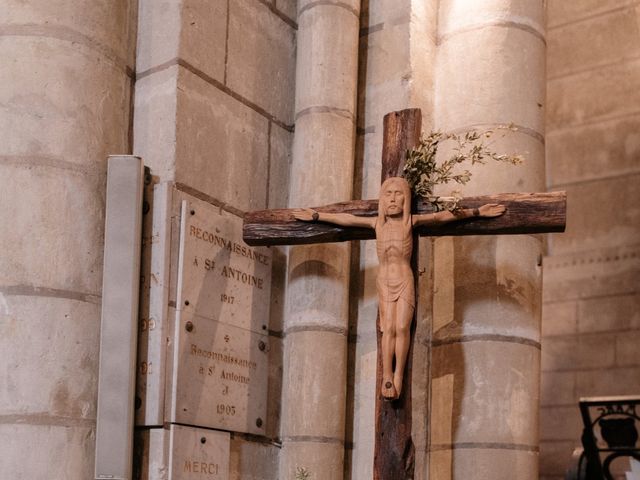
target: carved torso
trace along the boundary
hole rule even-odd
[[[415,301],[413,272],[410,265],[413,243],[413,239],[411,226],[405,226],[400,222],[388,221],[383,224],[377,223],[375,228],[376,232],[376,246],[379,263],[379,268],[377,280],[377,287],[380,300],[390,302],[396,301],[401,298],[413,306]]]

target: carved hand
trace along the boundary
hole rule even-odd
[[[478,208],[480,217],[496,217],[502,215],[506,209],[504,205],[496,204],[486,204]]]
[[[298,220],[305,221],[309,222],[317,220],[317,213],[315,210],[307,208],[303,208],[299,209],[294,209],[293,216]]]

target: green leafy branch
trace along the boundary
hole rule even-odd
[[[310,480],[311,476],[311,474],[306,468],[302,467],[297,467],[296,470],[295,476],[295,480]]]
[[[407,151],[403,175],[409,184],[414,194],[422,197],[433,205],[436,211],[445,210],[456,211],[461,197],[459,192],[454,191],[450,197],[434,196],[434,188],[438,185],[453,183],[464,185],[470,181],[472,174],[468,169],[461,170],[462,164],[470,165],[485,164],[490,160],[508,163],[515,165],[522,163],[523,159],[521,155],[513,155],[499,154],[492,150],[488,140],[499,130],[518,131],[513,125],[482,131],[468,131],[464,135],[454,133],[432,132],[422,137],[418,146],[411,150]],[[439,162],[437,158],[438,149],[445,141],[454,142],[451,155],[447,158]]]

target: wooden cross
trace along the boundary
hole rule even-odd
[[[471,218],[435,227],[418,227],[413,229],[414,240],[411,266],[417,283],[417,236],[473,235],[502,234],[527,234],[565,231],[566,196],[565,192],[546,193],[517,193],[464,198],[459,205],[464,209],[476,209],[484,204],[495,203],[506,206],[506,214],[493,218]],[[382,367],[380,317],[379,313],[376,323],[378,353],[376,381],[376,425],[374,459],[374,480],[400,480],[413,478],[414,468],[414,447],[411,437],[411,357],[415,327],[413,320],[411,330],[411,345],[408,355],[401,396],[395,401],[383,401],[379,388],[382,381]],[[376,233],[371,228],[345,227],[327,223],[303,222],[295,219],[291,209],[257,211],[247,213],[244,220],[243,238],[248,245],[293,245],[373,239]],[[418,108],[388,113],[384,118],[382,165],[382,181],[402,174],[406,151],[418,144],[421,133],[421,113]],[[378,200],[357,200],[313,208],[316,212],[335,213],[345,213],[365,217],[378,217]],[[412,215],[428,214],[434,211],[430,203],[414,199],[412,209]]]

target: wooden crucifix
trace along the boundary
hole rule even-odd
[[[387,114],[384,119],[382,163],[382,185],[379,200],[359,200],[306,209],[265,210],[247,213],[244,220],[243,238],[248,245],[294,245],[371,239],[376,238],[380,265],[377,283],[379,303],[377,325],[376,422],[374,461],[374,480],[401,480],[413,478],[414,464],[414,448],[411,436],[411,353],[415,328],[415,297],[417,278],[417,236],[509,234],[527,234],[565,231],[566,192],[519,194],[502,194],[461,199],[459,212],[434,212],[431,204],[412,197],[405,180],[399,178],[403,170],[406,151],[418,144],[421,132],[421,113],[418,108]]]

